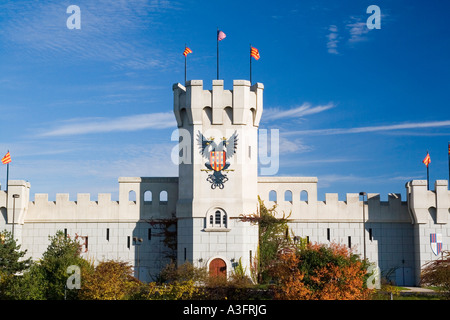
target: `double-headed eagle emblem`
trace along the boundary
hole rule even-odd
[[[218,186],[220,190],[224,188],[224,183],[228,180],[227,175],[222,172],[233,171],[228,169],[231,164],[226,161],[229,159],[235,154],[238,140],[238,136],[236,132],[228,139],[224,137],[217,144],[214,138],[206,138],[199,130],[197,140],[202,156],[209,161],[204,164],[207,169],[201,169],[204,171],[213,171],[213,173],[208,175],[207,181],[211,183],[211,188],[214,189]]]

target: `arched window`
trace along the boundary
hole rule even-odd
[[[215,213],[215,225],[220,225],[221,221],[221,211],[219,210],[218,209]]]
[[[226,124],[232,124],[233,122],[233,109],[230,107],[225,107],[223,117],[223,123]]]
[[[210,107],[205,107],[203,110],[203,123],[212,123],[212,108]]]
[[[286,190],[284,196],[284,201],[287,201],[292,203],[292,192],[290,190]]]
[[[227,216],[225,212],[223,210],[219,209],[215,209],[212,213],[209,214],[209,223],[208,227],[211,228],[226,228],[227,226]]]
[[[435,225],[437,221],[437,212],[435,207],[431,207],[427,209],[429,210],[428,211],[432,220]]]
[[[144,204],[151,204],[152,202],[152,192],[148,190],[144,192]]]
[[[168,202],[168,195],[167,191],[164,190],[160,192],[159,203],[163,205],[167,204]]]
[[[269,193],[269,201],[273,201],[276,202],[277,200],[277,195],[276,191],[272,190]]]
[[[135,203],[136,199],[136,192],[134,190],[130,190],[129,193],[129,201],[134,201]]]
[[[302,190],[304,191],[301,191],[300,196],[300,201],[304,201],[307,202],[308,200],[308,192],[306,190]]]

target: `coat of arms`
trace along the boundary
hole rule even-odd
[[[235,154],[237,146],[238,136],[236,132],[228,139],[224,137],[217,143],[216,143],[214,138],[206,138],[199,130],[197,140],[202,156],[209,161],[204,164],[207,169],[202,169],[208,172],[213,171],[213,173],[208,175],[207,181],[211,183],[211,188],[214,189],[218,186],[220,190],[224,188],[224,184],[228,179],[227,175],[222,172],[233,171],[228,169],[230,165],[227,161],[229,159]]]
[[[442,249],[442,234],[435,233],[431,233],[430,236],[430,242],[431,248],[433,253],[437,256],[441,253]]]

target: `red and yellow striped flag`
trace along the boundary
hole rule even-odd
[[[428,166],[431,161],[429,153],[427,151],[427,154],[423,161],[422,161],[428,168]]]
[[[185,49],[183,53],[183,54],[185,57],[190,53],[192,53],[192,50],[190,48],[186,47],[185,48]]]
[[[251,52],[250,50],[251,57],[256,58],[254,59],[258,60],[260,59],[259,50],[253,47],[251,47]]]
[[[3,164],[7,164],[11,162],[11,158],[9,150],[6,155],[2,158],[2,162]]]

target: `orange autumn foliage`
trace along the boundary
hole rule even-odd
[[[272,274],[278,279],[278,288],[275,295],[275,299],[292,300],[300,300],[304,299],[321,300],[357,300],[369,298],[370,290],[366,288],[365,283],[366,271],[361,260],[351,253],[347,247],[337,244],[332,244],[328,247],[317,244],[309,245],[302,251],[281,252],[280,254],[277,266],[272,270]]]
[[[299,259],[294,252],[288,252],[280,255],[277,266],[273,272],[274,277],[278,279],[281,285],[274,293],[274,299],[290,300],[294,300],[309,299],[311,295],[311,290],[307,287],[303,281],[304,275],[298,268]]]

